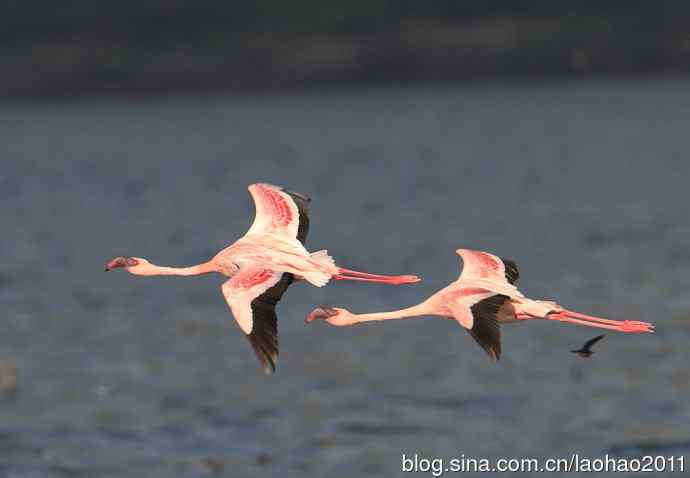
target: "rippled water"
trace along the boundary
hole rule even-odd
[[[19,384],[16,395],[0,391],[0,477],[177,476],[398,476],[402,453],[439,457],[540,457],[662,454],[689,455],[690,224],[689,219],[690,82],[645,82],[350,93],[252,99],[169,100],[135,104],[115,101],[0,108],[0,302],[2,306],[0,358],[16,364]],[[256,180],[280,184],[313,196],[309,249],[328,248],[341,265],[382,273],[416,273],[425,281],[407,287],[334,283],[323,289],[295,284],[279,305],[281,354],[277,375],[265,378],[219,293],[220,278],[139,278],[101,271],[105,260],[119,254],[143,256],[162,264],[187,265],[205,260],[245,232],[252,220],[252,204],[245,187]],[[655,335],[608,334],[588,361],[568,353],[596,331],[562,324],[536,323],[504,327],[504,359],[493,364],[464,331],[450,321],[432,318],[340,329],[301,321],[314,305],[340,305],[361,312],[412,305],[455,278],[459,270],[454,250],[460,246],[490,250],[515,259],[521,267],[521,289],[530,296],[555,298],[573,309],[622,319],[647,320],[658,325]]]

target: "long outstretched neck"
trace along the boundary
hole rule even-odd
[[[350,314],[356,323],[364,322],[377,321],[401,319],[434,314],[433,310],[425,303],[421,303],[410,307],[393,311],[385,312],[361,314]]]
[[[153,264],[148,264],[139,271],[137,270],[130,270],[133,274],[150,276],[163,275],[188,276],[202,275],[218,271],[211,261],[203,263],[187,267],[180,267],[160,266]]]

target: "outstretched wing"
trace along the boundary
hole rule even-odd
[[[288,191],[280,187],[262,183],[257,183],[249,186],[249,191],[254,201],[256,210],[254,222],[247,233],[263,233],[284,234],[292,239],[296,238],[304,245],[309,227],[308,206],[310,198],[302,194]]]
[[[276,272],[258,267],[250,267],[241,270],[234,276],[222,285],[222,292],[238,324],[249,340],[266,373],[269,374],[275,371],[279,351],[278,345],[276,305],[288,287],[294,280],[292,274]]]
[[[455,297],[449,297],[450,301],[447,304],[456,320],[461,324],[493,360],[499,360],[501,353],[501,338],[499,322],[499,314],[511,312],[507,309],[503,310],[503,306],[510,307],[509,297],[501,294],[497,294],[487,289],[477,288],[464,288],[452,293]]]
[[[512,260],[496,256],[487,252],[464,249],[459,249],[455,252],[463,259],[463,266],[459,279],[481,279],[505,282],[514,285],[517,281],[519,277],[519,272],[516,263]]]
[[[474,326],[468,331],[472,336],[493,360],[499,360],[501,353],[501,336],[498,318],[499,312],[510,297],[498,294],[482,300],[471,307],[471,311],[474,318]]]
[[[604,335],[600,335],[591,339],[586,342],[585,343],[582,348],[584,350],[589,350],[591,347],[593,345],[599,341],[604,338]]]

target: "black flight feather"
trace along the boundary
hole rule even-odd
[[[499,360],[501,353],[501,337],[499,324],[497,320],[498,311],[509,298],[508,296],[498,294],[482,300],[471,307],[471,312],[473,316],[473,327],[468,331],[477,342],[487,353],[494,360]]]

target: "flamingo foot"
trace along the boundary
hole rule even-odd
[[[621,332],[638,333],[653,333],[656,327],[652,324],[644,322],[626,320],[621,322]]]

